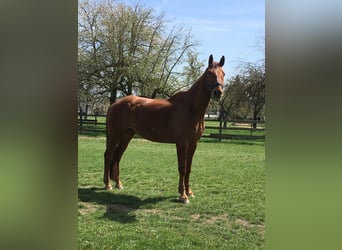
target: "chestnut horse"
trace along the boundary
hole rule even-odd
[[[190,89],[186,91],[182,91],[167,99],[152,99],[134,96],[128,96],[121,99],[110,106],[107,112],[107,133],[106,150],[104,156],[104,175],[103,180],[106,189],[112,189],[110,178],[116,182],[115,188],[123,188],[119,175],[119,162],[130,141],[135,133],[146,139],[157,142],[166,143],[176,143],[178,161],[180,202],[189,203],[188,196],[193,196],[190,186],[189,179],[191,170],[192,160],[198,141],[204,130],[204,116],[211,97],[217,99],[221,97],[223,91],[224,77],[223,67],[225,59],[223,55],[219,62],[213,62],[213,55],[210,55],[207,68],[200,78],[194,83]]]

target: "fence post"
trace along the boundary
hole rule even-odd
[[[219,142],[221,142],[222,136],[222,118],[220,118],[219,132]]]

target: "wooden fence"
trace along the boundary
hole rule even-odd
[[[92,132],[105,133],[106,125],[105,121],[106,119],[106,115],[86,115],[78,113],[78,128],[79,132]]]
[[[202,137],[205,138],[216,138],[220,141],[223,139],[251,140],[258,139],[265,139],[265,122],[257,120],[258,121],[250,120],[227,120],[227,126],[225,127],[223,121],[213,120],[206,121],[206,124],[204,133]],[[82,133],[88,133],[105,134],[106,125],[105,120],[106,115],[100,115],[96,116],[92,115],[87,115],[87,116],[78,114],[78,130]],[[213,126],[214,122],[218,124],[218,126]]]
[[[219,121],[219,126],[205,126],[205,131],[202,137],[207,138],[216,138],[220,141],[223,139],[233,139],[246,140],[261,139],[265,139],[265,121],[257,120],[226,120],[227,127],[223,125],[223,121]]]

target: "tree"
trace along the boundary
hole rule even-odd
[[[248,112],[246,102],[245,87],[242,80],[240,75],[236,75],[236,76],[229,80],[227,86],[224,90],[223,96],[220,101],[220,118],[225,121],[225,127],[227,119],[240,119],[245,118]]]
[[[247,99],[247,103],[253,120],[257,120],[260,113],[264,108],[265,104],[265,75],[264,64],[259,65],[253,64],[248,64],[246,68],[244,77],[245,83],[245,91]],[[256,123],[254,123],[252,127],[256,128]]]
[[[193,51],[189,51],[188,53],[187,51],[186,64],[183,68],[182,76],[184,80],[182,80],[190,85],[196,81],[201,75],[204,69],[205,64],[198,59],[198,53]]]
[[[190,32],[175,26],[168,30],[163,14],[155,15],[153,9],[146,8],[139,3],[131,6],[111,1],[98,1],[82,0],[79,6],[79,70],[80,92],[86,88],[91,90],[92,95],[100,95],[109,97],[110,103],[114,103],[117,97],[133,94],[154,98],[167,96],[183,84],[178,79],[177,66],[184,62],[185,54],[197,45]]]
[[[228,85],[224,92],[223,96],[220,102],[221,118],[225,120],[229,118],[232,119],[242,119],[250,117],[254,120],[257,120],[258,116],[262,115],[262,111],[264,110],[265,106],[265,74],[264,63],[258,64],[246,63],[241,71],[241,74],[238,75],[229,80]],[[256,128],[256,123],[252,125]]]

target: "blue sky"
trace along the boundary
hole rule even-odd
[[[222,0],[210,1],[188,0],[140,0],[141,3],[156,10],[156,13],[164,12],[166,19],[184,26],[191,29],[195,37],[200,43],[198,49],[200,60],[206,63],[210,54],[213,54],[214,60],[218,61],[223,54],[226,58],[225,69],[227,77],[229,78],[238,72],[237,67],[243,62],[255,62],[265,57],[264,52],[264,44],[261,49],[255,45],[264,43],[265,31],[265,0]],[[132,3],[132,0],[126,0],[123,2]]]

